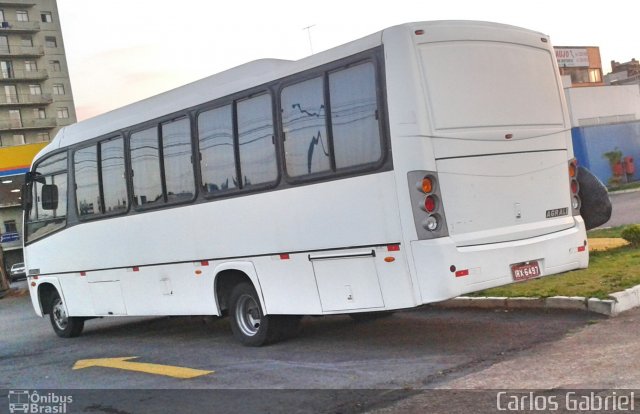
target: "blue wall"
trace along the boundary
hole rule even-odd
[[[618,149],[623,152],[623,157],[630,156],[634,158],[636,173],[631,177],[634,181],[640,179],[640,121],[634,122],[572,128],[572,137],[574,152],[579,164],[587,168],[606,185],[612,175],[609,161],[602,155],[606,152]]]

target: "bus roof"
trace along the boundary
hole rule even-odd
[[[476,21],[431,21],[407,23],[391,27],[362,38],[304,58],[296,61],[273,59],[265,59],[255,60],[165,92],[74,124],[62,128],[50,143],[37,154],[34,161],[51,152],[87,140],[107,135],[155,119],[165,116],[273,81],[381,45],[384,31],[403,30],[407,32],[417,26],[440,30],[458,30],[462,28],[472,34],[474,28],[489,28],[529,32],[530,30],[504,24]]]

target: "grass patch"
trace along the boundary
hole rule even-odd
[[[621,191],[640,188],[640,181],[635,181],[633,182],[619,185],[619,186],[612,187],[612,186],[608,187],[609,191],[612,192]]]
[[[624,225],[622,226],[612,227],[608,228],[591,230],[587,232],[588,239],[595,238],[621,238],[621,232],[630,225]]]
[[[607,299],[609,294],[623,290],[640,284],[640,249],[628,246],[601,252],[594,252],[590,254],[590,264],[588,268],[505,286],[474,293],[473,296],[516,297],[580,296]]]

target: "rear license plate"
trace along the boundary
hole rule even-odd
[[[532,261],[528,262],[516,264],[511,265],[511,269],[512,277],[514,281],[521,281],[535,278],[541,276],[540,268],[538,262],[539,261]]]

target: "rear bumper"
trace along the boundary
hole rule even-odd
[[[579,251],[579,247],[584,245],[586,234],[584,223],[581,217],[577,216],[575,227],[554,233],[522,240],[465,247],[458,247],[450,237],[433,240],[415,241],[411,242],[411,250],[422,302],[427,303],[444,300],[467,293],[512,283],[511,265],[537,259],[543,277],[576,269],[587,267],[589,259],[588,250]],[[456,277],[455,271],[451,271],[453,265],[456,270],[468,270],[468,274]]]

